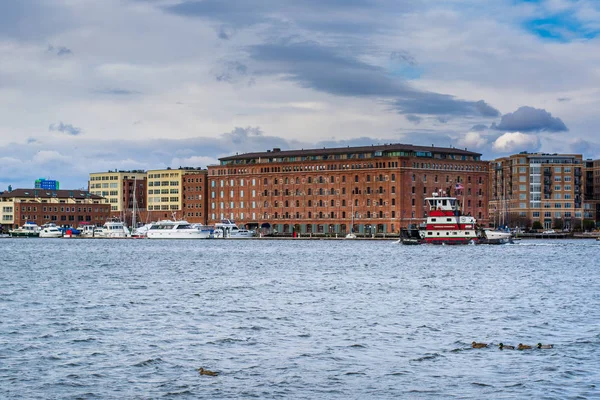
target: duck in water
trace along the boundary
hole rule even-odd
[[[515,348],[514,346],[510,345],[504,345],[503,343],[499,343],[498,346],[500,350],[514,350]]]
[[[211,371],[209,370],[205,370],[204,368],[200,367],[198,370],[200,374],[201,375],[214,376],[218,376],[218,372]]]
[[[480,343],[473,341],[472,344],[472,348],[486,348],[488,346],[487,343]]]
[[[542,343],[538,343],[536,347],[539,349],[552,349],[553,347],[553,345],[552,344],[548,344],[544,345]]]
[[[525,345],[521,343],[520,342],[517,348],[519,350],[533,349],[531,348],[533,347],[529,345]]]

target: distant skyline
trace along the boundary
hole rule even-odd
[[[115,170],[176,168],[180,166],[204,167],[227,155],[278,148],[284,149],[332,147],[394,143],[463,148],[481,153],[486,160],[523,151],[583,154],[584,158],[600,159],[600,66],[600,2],[593,0],[504,0],[485,2],[474,0],[422,1],[379,0],[8,0],[0,2],[0,189],[32,187],[36,178],[56,179],[64,189],[87,187],[88,173]]]

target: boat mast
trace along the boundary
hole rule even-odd
[[[133,202],[132,221],[132,231],[133,233],[136,228],[136,185],[137,178],[138,177],[134,176],[134,183],[133,198]]]

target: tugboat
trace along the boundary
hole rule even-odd
[[[420,226],[418,231],[419,237],[417,240],[414,230],[406,230],[404,236],[401,231],[401,243],[406,244],[419,244],[424,243],[445,245],[464,244],[476,244],[480,241],[475,218],[469,215],[462,215],[459,206],[458,200],[454,197],[446,197],[433,193],[433,197],[429,197],[425,199],[429,207],[429,212],[425,224]]]

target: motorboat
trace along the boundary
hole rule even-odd
[[[63,231],[54,224],[46,224],[41,227],[39,234],[40,239],[41,238],[59,238],[63,236]]]
[[[41,229],[36,223],[31,222],[27,222],[22,226],[17,228],[9,231],[10,237],[39,237]]]
[[[356,239],[357,237],[354,233],[350,232],[352,233],[348,233],[345,237],[347,239]]]
[[[164,220],[152,224],[145,235],[149,239],[206,239],[210,237],[211,231],[208,229],[201,229],[192,225],[189,222],[181,220],[177,221]]]
[[[513,236],[511,232],[503,231],[499,230],[485,229],[484,228],[482,238],[482,243],[493,244],[501,244],[512,243],[513,239]]]
[[[116,220],[105,221],[107,222],[99,229],[98,227],[94,227],[92,231],[92,237],[99,238],[126,238],[132,236],[129,230],[122,221]]]
[[[231,220],[225,219],[218,223],[215,224],[215,229],[213,233],[213,237],[218,238],[252,238],[256,236],[256,232],[253,230],[248,230],[244,228],[240,228]]]
[[[104,235],[104,228],[93,225],[80,225],[79,228],[80,233],[80,237],[88,238],[97,237],[103,237]]]
[[[143,238],[147,237],[147,233],[154,223],[155,222],[152,222],[139,227],[135,228],[132,233],[132,237],[139,238]]]

